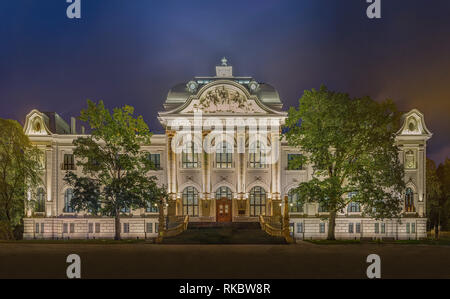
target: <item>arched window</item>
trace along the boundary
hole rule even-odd
[[[196,217],[199,215],[199,207],[198,192],[196,188],[194,187],[186,187],[183,191],[182,197],[183,205],[183,215],[187,215],[191,216]]]
[[[232,146],[229,143],[225,142],[220,142],[216,147],[216,168],[232,168],[233,150]]]
[[[347,212],[351,213],[354,212],[361,212],[360,204],[358,202],[350,201],[347,207]],[[350,199],[356,195],[356,192],[351,192],[348,194],[348,198]]]
[[[352,212],[361,212],[360,206],[359,203],[355,202],[350,202],[348,205],[347,209],[349,213]]]
[[[265,148],[264,144],[259,141],[258,141],[251,143],[249,150],[249,163],[251,168],[264,168],[266,164],[265,149]]]
[[[266,213],[266,191],[261,187],[257,186],[257,187],[252,188],[250,192],[250,216],[254,216],[265,215]]]
[[[299,213],[303,212],[303,204],[300,204],[298,201],[299,197],[298,193],[294,192],[294,190],[290,190],[288,194],[289,210],[289,212],[294,213]]]
[[[232,199],[232,193],[230,188],[225,186],[224,186],[217,188],[215,196],[217,200],[219,200],[223,198],[226,198],[230,200]]]
[[[198,168],[199,166],[199,151],[198,147],[195,142],[184,143],[182,154],[182,167],[185,168]]]
[[[405,212],[415,212],[414,201],[414,193],[412,189],[411,188],[407,188],[405,194]]]
[[[64,196],[64,212],[67,213],[73,213],[74,211],[70,204],[73,197],[73,189],[70,188],[66,190]]]
[[[36,201],[35,212],[45,212],[45,192],[43,188],[38,188],[36,195]]]

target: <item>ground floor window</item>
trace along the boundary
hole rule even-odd
[[[303,233],[303,224],[302,222],[298,222],[297,225],[297,233]]]
[[[266,191],[261,187],[257,186],[257,187],[252,188],[250,192],[250,215],[253,216],[265,215],[266,213]]]
[[[147,223],[147,233],[153,233],[153,223],[149,222],[151,223]]]
[[[183,192],[182,196],[183,210],[183,215],[187,215],[191,216],[196,217],[199,215],[199,203],[198,192],[196,188],[192,187],[186,187]]]
[[[361,231],[361,224],[360,223],[356,223],[356,233],[360,233]]]
[[[349,233],[353,233],[355,231],[353,229],[354,227],[353,223],[349,223],[348,233],[349,231]]]
[[[129,223],[124,223],[123,226],[124,233],[129,233],[130,229],[129,231],[130,226],[129,228]]]
[[[320,233],[325,233],[325,223],[321,222],[319,226],[319,229]]]

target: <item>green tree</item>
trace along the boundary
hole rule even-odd
[[[436,171],[436,173],[439,179],[441,188],[441,197],[439,203],[440,210],[439,219],[439,223],[446,226],[447,230],[448,229],[450,213],[450,159],[446,158],[444,162],[439,165]]]
[[[74,151],[77,166],[81,167],[83,175],[80,176],[73,172],[68,172],[65,177],[65,181],[74,188],[74,195],[71,204],[72,208],[77,211],[85,210],[97,215],[115,217],[115,239],[119,241],[121,232],[120,221],[121,213],[129,209],[144,208],[164,201],[167,195],[164,187],[158,187],[157,178],[148,174],[154,167],[147,153],[141,150],[141,145],[149,145],[152,134],[141,116],[133,117],[134,108],[130,106],[125,106],[121,108],[115,108],[112,113],[104,107],[102,100],[97,104],[88,99],[88,108],[81,111],[80,120],[87,122],[91,129],[91,135],[78,138],[72,142],[76,147]]]
[[[24,134],[23,129],[17,121],[12,120],[0,119],[0,221],[5,222],[2,226],[4,231],[6,229],[10,231],[3,234],[12,236],[12,227],[22,224],[26,204],[35,202],[26,200],[28,191],[32,195],[37,186],[42,183],[41,179],[42,169],[41,162],[42,156],[42,152],[32,145],[28,137]]]
[[[434,226],[435,230],[435,238],[439,240],[439,231],[441,220],[441,216],[444,202],[443,201],[441,181],[437,175],[437,170],[435,162],[432,160],[427,158],[426,163],[426,186],[427,204],[427,208],[428,216],[432,225]]]
[[[351,200],[361,205],[363,215],[379,219],[397,217],[401,211],[402,196],[405,186],[403,179],[404,172],[398,157],[398,148],[395,144],[395,134],[399,126],[400,115],[392,101],[387,100],[379,103],[368,97],[360,98],[350,98],[347,94],[330,91],[324,85],[318,90],[305,91],[300,101],[298,109],[291,108],[286,122],[287,129],[285,135],[289,144],[305,154],[296,158],[299,165],[307,162],[312,165],[313,171],[311,181],[300,183],[296,189],[300,203],[315,202],[328,211],[329,227],[328,240],[335,240],[335,221],[337,212],[346,208]],[[348,193],[355,194],[350,200]]]

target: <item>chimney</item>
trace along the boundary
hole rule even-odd
[[[76,119],[75,117],[71,117],[71,134],[75,135],[77,134],[76,131]]]
[[[84,136],[85,132],[85,128],[83,125],[81,128],[81,134],[83,134]]]

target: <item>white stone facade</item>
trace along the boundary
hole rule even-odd
[[[258,221],[258,215],[281,215],[283,198],[300,183],[312,179],[312,167],[307,165],[299,170],[288,170],[288,154],[301,154],[299,150],[288,146],[284,139],[279,142],[280,128],[273,124],[283,124],[287,115],[282,109],[282,104],[277,92],[270,85],[256,82],[250,77],[232,77],[232,67],[219,65],[216,77],[198,77],[186,84],[178,85],[170,91],[164,105],[165,111],[159,113],[159,119],[167,133],[152,136],[151,145],[141,148],[149,153],[159,155],[160,167],[150,175],[156,175],[160,184],[166,186],[170,197],[165,213],[168,217],[189,214],[191,222],[217,222],[220,207],[216,203],[216,191],[225,190],[219,195],[230,200],[231,222]],[[24,238],[70,238],[75,239],[114,238],[114,220],[109,218],[93,218],[83,212],[76,213],[65,209],[65,197],[69,196],[63,179],[66,172],[73,167],[70,159],[73,149],[72,140],[85,135],[77,134],[75,126],[70,127],[55,113],[43,113],[34,109],[27,116],[24,130],[32,142],[45,152],[45,172],[41,195],[46,200],[40,211],[26,210]],[[425,180],[426,142],[432,135],[425,126],[423,115],[415,109],[404,115],[404,126],[398,131],[397,142],[400,148],[400,157],[405,165],[405,181],[410,191],[409,203],[401,218],[381,221],[361,217],[361,212],[345,211],[339,214],[336,221],[336,237],[344,239],[377,238],[414,239],[426,237],[426,214]],[[195,123],[195,114],[203,110],[202,127],[198,139],[201,144],[210,133],[215,121],[220,120],[224,123],[231,118],[242,120],[242,125],[236,125],[229,135],[233,150],[230,156],[218,157],[216,153],[201,153],[194,159],[175,152],[172,142],[180,128],[173,125],[174,121],[182,119]],[[327,213],[321,213],[317,204],[306,204],[301,211],[291,211],[291,230],[296,239],[326,239],[328,226],[324,219]],[[123,238],[152,238],[157,236],[158,212],[141,209],[125,213],[121,220]],[[252,137],[251,120],[269,119],[267,142],[272,148],[272,153],[279,152],[279,159],[272,159],[273,163],[260,165],[258,159],[249,153]],[[192,205],[186,204],[190,199],[194,201]]]

